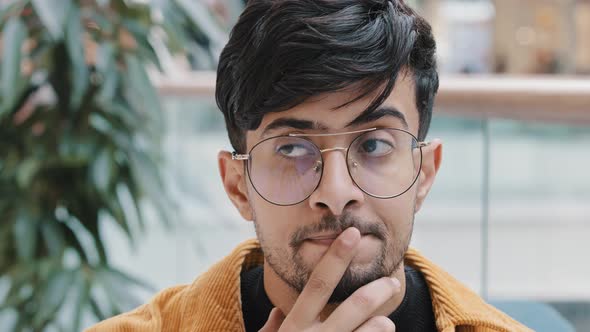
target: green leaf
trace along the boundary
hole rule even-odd
[[[77,252],[82,261],[86,263],[90,263],[90,258],[88,255],[87,249],[82,245],[82,241],[73,229],[69,228],[71,227],[66,223],[64,222],[59,224],[61,227],[64,237],[64,239],[70,248],[71,248]]]
[[[61,269],[61,267],[57,267],[55,272],[51,275],[42,291],[38,304],[39,309],[35,314],[33,322],[33,326],[40,327],[58,311],[71,285],[73,275],[71,271]]]
[[[114,165],[113,166],[112,154],[110,150],[105,148],[101,150],[93,161],[91,165],[90,173],[92,178],[93,183],[100,192],[105,193],[108,191],[112,180],[113,174],[112,170]]]
[[[110,4],[110,0],[97,0],[97,4],[98,2],[99,6],[104,7],[108,6]]]
[[[0,116],[5,112],[13,108],[19,97],[24,87],[24,81],[21,75],[21,61],[22,57],[21,50],[24,41],[27,36],[27,28],[20,18],[14,16],[9,18],[2,32],[2,37],[3,43],[2,47],[1,80],[0,92],[2,97],[2,106],[0,109]]]
[[[191,38],[187,34],[177,22],[170,18],[166,18],[162,26],[166,33],[167,37],[166,43],[167,47],[171,49],[171,51],[179,51],[183,50],[189,42]],[[166,12],[164,12],[165,17],[167,17]]]
[[[113,7],[116,8],[117,12],[121,13],[123,17],[130,18],[146,22],[147,23],[151,22],[151,13],[149,4],[138,1],[118,0],[110,0],[113,1]]]
[[[149,28],[142,24],[139,24],[138,21],[125,19],[122,23],[125,28],[132,34],[138,46],[138,49],[142,58],[150,61],[157,66],[157,67],[162,72],[162,68],[158,56],[149,39],[149,35],[150,31]]]
[[[30,299],[33,293],[29,286],[35,273],[35,264],[18,264],[11,269],[7,274],[9,277],[11,282],[8,293],[0,304],[0,311],[8,308],[15,307],[27,300]]]
[[[133,148],[131,147],[135,144],[131,135],[133,135],[134,127],[123,128],[120,126],[116,126],[113,122],[112,115],[111,118],[107,119],[108,115],[115,113],[109,110],[109,114],[99,114],[95,113],[90,116],[90,123],[92,127],[98,132],[103,134],[108,138],[110,142],[118,147],[118,150],[123,150],[123,151]],[[122,114],[117,114],[118,117]]]
[[[120,119],[121,125],[116,127],[126,132],[125,135],[129,137],[136,136],[143,133],[141,131],[142,126],[140,122],[139,124],[138,114],[131,109],[129,104],[124,100],[118,98],[111,101],[107,110],[109,114],[115,116]],[[127,145],[123,145],[124,148],[127,149]]]
[[[89,72],[86,64],[84,52],[84,31],[81,22],[81,18],[79,8],[75,6],[71,6],[66,27],[66,45],[69,57],[73,65],[72,76],[73,74],[72,87],[72,93],[69,105],[76,110],[81,104],[83,97],[89,86]]]
[[[165,225],[169,227],[174,219],[170,208],[172,207],[172,203],[164,193],[164,187],[162,182],[161,175],[155,163],[143,153],[138,151],[135,151],[130,154],[130,161],[136,183],[141,186],[141,190],[157,208],[157,211]]]
[[[130,54],[126,54],[125,59],[127,66],[127,74],[124,78],[131,93],[129,102],[132,103],[137,111],[146,111],[149,118],[149,123],[155,127],[154,130],[160,134],[163,129],[163,125],[164,119],[162,113],[161,106],[156,89],[155,89],[150,80],[143,63],[134,55]]]
[[[140,192],[138,187],[130,176],[125,176],[122,178],[123,184],[121,184],[122,190],[128,194],[134,209],[139,225],[139,229],[141,232],[145,232],[145,218],[142,212],[140,205]]]
[[[88,304],[89,301],[91,285],[83,269],[79,269],[76,275],[76,279],[75,288],[77,292],[75,302],[75,312],[74,317],[72,321],[72,331],[81,331],[80,327],[84,310]]]
[[[39,170],[41,166],[40,162],[36,159],[30,158],[21,163],[20,167],[18,168],[16,176],[17,182],[20,188],[24,188],[25,189],[29,187],[35,175]]]
[[[14,249],[15,247],[13,233],[13,212],[9,208],[5,208],[0,210],[0,215],[5,218],[3,222],[0,222],[0,281],[2,277],[10,267],[17,263],[14,257]],[[7,219],[10,222],[6,222]]]
[[[106,210],[110,214],[125,233],[130,241],[132,247],[135,247],[135,242],[134,237],[124,210],[122,206],[119,201],[118,197],[114,196],[116,197],[106,198],[106,201],[108,206]]]
[[[177,5],[175,1],[157,1],[157,6],[162,13],[163,21],[162,25],[167,33],[168,44],[172,38],[173,44],[172,47],[172,51],[182,50],[185,45],[193,38],[188,37],[192,31],[189,32],[185,27],[189,22],[183,10]],[[178,42],[181,45],[177,45]]]
[[[222,43],[227,39],[227,35],[225,33],[214,20],[212,15],[208,11],[204,4],[199,1],[187,0],[177,0],[176,2],[191,20],[193,24],[206,34],[210,40]]]
[[[52,36],[54,40],[58,40],[62,38],[67,15],[70,11],[70,7],[72,6],[71,0],[32,0],[32,3],[35,10],[40,19]]]
[[[65,247],[64,235],[58,224],[60,223],[56,220],[52,219],[45,219],[41,224],[41,233],[43,237],[46,246],[50,254],[50,256],[57,257],[61,256]]]
[[[104,75],[107,72],[115,68],[115,62],[116,50],[114,44],[111,42],[104,42],[99,45],[98,50],[96,68],[100,72]]]
[[[120,79],[119,81],[119,75],[117,71],[113,69],[105,73],[103,77],[103,81],[98,93],[96,97],[98,102],[102,104],[103,106],[108,107],[109,104],[112,103],[118,91]]]
[[[97,319],[102,321],[103,320],[107,319],[108,317],[102,310],[96,299],[93,297],[90,298],[90,303],[92,311]]]
[[[23,208],[21,208],[16,218],[13,230],[16,241],[16,247],[19,258],[26,261],[32,261],[36,248],[38,231],[37,226],[38,223],[30,213]]]
[[[104,42],[99,45],[96,67],[98,71],[102,76],[103,80],[97,96],[96,97],[99,103],[105,106],[112,103],[118,91],[119,83],[119,73],[116,64],[116,50],[112,42]]]
[[[93,225],[84,224],[87,226],[89,233],[93,239],[96,252],[98,256],[98,262],[102,264],[108,264],[108,256],[106,252],[105,243],[101,237],[98,228],[98,220],[94,220],[90,223]]]
[[[93,10],[89,11],[85,11],[84,15],[92,22],[97,25],[98,31],[95,30],[96,36],[99,37],[94,39],[98,40],[102,40],[102,36],[111,36],[115,33],[115,29],[118,23],[111,15],[110,11],[100,11]]]

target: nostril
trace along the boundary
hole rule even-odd
[[[329,209],[328,205],[322,202],[318,202],[317,201],[316,206],[322,209]]]
[[[345,209],[348,208],[350,208],[358,202],[355,200],[351,200],[349,201],[345,204]]]

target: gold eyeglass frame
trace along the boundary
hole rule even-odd
[[[258,142],[251,148],[249,153],[245,154],[240,154],[235,151],[232,154],[232,160],[240,160],[250,162],[251,151],[257,147],[260,144],[268,140],[280,137],[326,137],[356,134],[362,134],[376,130],[387,129],[405,132],[411,136],[417,143],[416,148],[420,148],[420,164],[418,168],[419,170],[421,168],[423,159],[422,148],[428,146],[431,142],[424,141],[420,141],[411,133],[406,130],[395,128],[380,128],[375,127],[371,128],[352,131],[333,133],[323,133],[313,134],[293,133],[285,135],[280,135],[267,138]],[[249,180],[256,192],[269,203],[281,206],[289,206],[298,204],[308,199],[319,186],[323,172],[323,159],[320,165],[322,170],[322,174],[315,188],[303,199],[295,203],[285,204],[276,203],[267,198],[258,191],[251,178],[249,167],[245,167],[248,174]],[[399,194],[391,196],[381,196],[369,193],[356,183],[350,171],[350,167],[347,166],[348,172],[353,182],[361,191],[370,196],[380,199],[388,199],[397,197],[402,195],[413,187],[418,178],[419,172],[408,188]],[[324,152],[337,151],[344,151],[346,160],[348,157],[348,151],[356,139],[363,135],[359,135],[353,139],[348,147],[336,147],[321,149],[312,141],[308,141],[319,150],[321,156]]]

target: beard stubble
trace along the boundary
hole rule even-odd
[[[392,275],[401,265],[410,242],[413,228],[413,216],[408,234],[393,233],[393,237],[383,222],[364,222],[348,212],[338,217],[331,214],[323,216],[319,223],[303,226],[294,232],[291,236],[288,248],[269,247],[258,224],[254,219],[255,230],[266,260],[275,273],[288,285],[298,293],[301,293],[307,282],[314,268],[305,263],[300,253],[300,248],[308,237],[319,232],[335,232],[339,233],[350,227],[355,227],[364,235],[372,235],[381,242],[381,250],[374,260],[366,266],[349,266],[335,288],[328,301],[329,304],[341,303],[361,287],[379,278]]]

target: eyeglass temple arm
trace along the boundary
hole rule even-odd
[[[418,148],[420,148],[428,146],[432,143],[431,142],[421,141],[423,142],[418,142]]]
[[[235,152],[236,151],[232,152],[232,160],[248,160],[250,156],[249,154],[238,154],[239,153]]]

